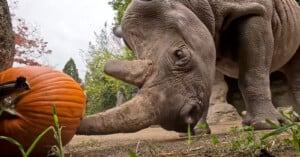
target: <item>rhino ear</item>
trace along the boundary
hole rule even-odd
[[[111,76],[133,85],[140,87],[142,87],[145,82],[147,77],[151,74],[152,70],[152,61],[148,60],[135,60],[131,61],[121,60],[111,60],[105,64],[104,71],[107,74]]]
[[[123,36],[122,30],[121,26],[117,26],[113,28],[113,34],[117,37],[122,38]]]

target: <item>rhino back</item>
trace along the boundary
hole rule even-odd
[[[294,0],[273,0],[274,2],[274,10],[272,20],[272,26],[274,37],[274,52],[272,65],[272,69],[275,70],[279,69],[282,66],[291,59],[291,58],[295,53],[300,45],[300,8],[296,1]]]

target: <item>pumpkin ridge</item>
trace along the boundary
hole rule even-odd
[[[41,81],[44,83],[42,84],[53,83],[56,81],[65,80],[63,81],[68,81],[72,82],[73,81],[71,77],[70,79],[70,76],[62,74],[61,72],[55,71],[54,72],[50,72],[46,74],[37,75],[29,77],[28,76],[29,83],[33,86],[35,86],[35,84],[40,84],[40,80]],[[27,75],[23,76],[26,77],[26,76]]]
[[[82,89],[78,87],[74,87],[74,85],[72,84],[67,83],[63,84],[56,84],[53,86],[39,86],[41,87],[37,86],[33,86],[31,90],[31,91],[40,90],[54,90],[59,88],[60,89],[64,89],[71,90],[69,89],[80,91],[78,92],[82,92]],[[60,87],[63,86],[65,87]]]
[[[85,102],[85,99],[83,99],[84,95],[77,95],[72,94],[68,95],[53,95],[49,96],[47,95],[43,96],[39,96],[35,98],[28,97],[30,98],[23,97],[23,99],[20,99],[16,104],[17,107],[19,103],[23,104],[28,103],[34,103],[38,101],[41,102],[47,102],[51,101],[56,102],[62,102],[66,103],[70,102],[77,103],[83,106],[84,106]],[[63,97],[63,98],[60,97],[64,96]]]
[[[55,87],[51,88],[43,89],[46,91],[41,94],[38,89],[33,89],[31,93],[30,94],[31,97],[40,96],[46,96],[51,95],[49,96],[60,95],[69,96],[74,95],[74,96],[78,95],[83,96],[82,91],[80,89],[72,88],[69,89],[65,88],[53,88]],[[25,96],[29,94],[27,93],[22,94],[24,95],[19,95],[21,98],[21,96],[23,97],[27,97]],[[71,89],[73,90],[70,90]]]
[[[34,115],[43,114],[49,116],[53,116],[53,113],[48,110],[50,110],[52,109],[52,105],[47,105],[49,106],[43,106],[43,108],[38,108],[41,109],[39,110],[30,110],[26,108],[22,109],[17,109],[17,111],[18,113],[23,112],[20,117],[23,118]],[[57,109],[59,109],[58,116],[69,117],[82,117],[82,112],[77,111],[78,109],[82,109],[84,107],[80,106],[74,106],[74,108],[70,109],[71,104],[70,106],[64,107],[66,106],[61,106]],[[69,113],[66,111],[72,111],[74,112]],[[45,110],[46,111],[42,111],[44,110]]]
[[[37,82],[35,81],[42,80],[43,80],[43,83],[53,83],[61,81],[68,81],[73,83],[74,84],[78,82],[74,82],[74,81],[69,75],[65,76],[63,75],[57,76],[54,78],[51,77],[53,76],[51,75],[56,74],[58,73],[49,73],[48,75],[44,75],[37,77],[39,78],[33,78],[37,80],[31,80],[33,84]]]
[[[33,127],[37,129],[40,129],[41,131],[41,133],[45,129],[50,126],[55,126],[54,121],[52,124],[53,119],[49,118],[49,121],[42,121],[37,119],[27,118],[29,119],[24,119],[24,121],[27,121],[27,124],[31,124],[32,126],[30,127]],[[64,119],[69,117],[59,117],[59,122],[61,126],[64,126],[68,128],[74,128],[79,126],[79,124],[74,123],[81,120],[80,119],[79,117],[72,120],[66,120]],[[51,121],[51,124],[48,122]],[[30,128],[29,126],[26,128]],[[60,120],[63,119],[65,120]],[[48,118],[47,116],[46,118]]]
[[[78,87],[79,88],[73,86],[75,85],[72,84],[61,84],[57,85],[57,84],[54,86],[44,86],[38,87],[40,86],[33,86],[30,90],[26,91],[31,94],[34,93],[40,93],[38,92],[42,90],[43,91],[53,90],[57,90],[58,88],[68,90],[76,90],[76,92],[82,93],[82,89]],[[63,88],[61,87],[62,85],[63,87]]]

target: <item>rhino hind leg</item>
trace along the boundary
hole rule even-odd
[[[294,105],[293,107],[296,112],[300,113],[300,47],[299,47],[297,52],[290,62],[284,67],[285,74],[287,75],[288,82],[290,86],[291,92],[293,93],[296,103],[295,107]]]
[[[257,16],[255,17],[248,17],[240,21],[236,36],[238,43],[237,51],[238,55],[239,65],[239,77],[238,84],[245,102],[245,106],[248,114],[244,117],[243,122],[244,125],[252,125],[256,130],[273,129],[265,120],[268,119],[278,124],[282,122],[282,118],[278,111],[277,111],[272,103],[269,74],[271,66],[272,60],[272,55],[274,47],[273,36],[272,34],[271,23],[262,17]]]

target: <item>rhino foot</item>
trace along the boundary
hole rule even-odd
[[[281,115],[277,112],[273,113],[271,113],[257,114],[253,116],[247,114],[243,121],[243,125],[253,126],[255,130],[266,130],[275,129],[275,128],[265,121],[267,120],[267,119],[272,121],[274,123],[278,125],[282,124],[283,123],[283,119]]]

